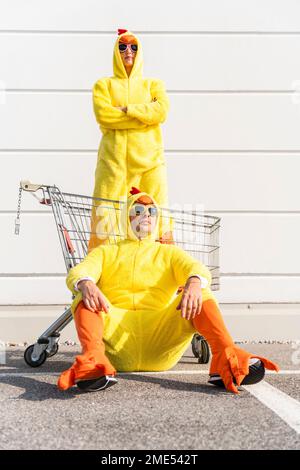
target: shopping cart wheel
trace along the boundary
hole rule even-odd
[[[31,345],[25,350],[24,355],[24,359],[27,364],[32,367],[38,367],[42,365],[46,360],[47,358],[47,354],[45,350],[41,351],[38,357],[37,358],[33,356],[34,349],[35,345]]]
[[[50,352],[46,351],[46,353],[47,357],[51,357],[55,355],[58,351],[59,350],[59,346],[58,343],[55,343],[52,348]]]
[[[201,342],[201,354],[199,354],[198,361],[199,364],[206,364],[209,362],[210,356],[210,350],[207,341],[204,339],[202,339]]]
[[[198,334],[193,335],[192,344],[192,351],[195,357],[198,358],[198,363],[205,364],[209,363],[210,356],[210,352],[208,344],[204,337]]]
[[[192,350],[193,354],[197,359],[199,356],[199,345],[200,341],[198,340],[201,340],[201,336],[198,334],[194,334],[192,341]]]

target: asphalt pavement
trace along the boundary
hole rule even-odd
[[[240,388],[240,395],[235,395],[207,383],[209,364],[198,364],[189,347],[180,361],[172,370],[160,373],[118,373],[118,384],[103,391],[88,393],[81,392],[76,386],[66,391],[60,391],[56,385],[58,375],[72,364],[76,354],[80,353],[79,345],[60,345],[58,353],[38,368],[30,368],[23,360],[24,346],[7,346],[6,351],[6,361],[0,367],[0,449],[157,449],[161,450],[242,449],[300,449],[300,363],[299,344],[288,343],[237,343],[240,347],[268,358],[278,363],[281,369],[279,373],[267,373],[264,380],[258,384]]]

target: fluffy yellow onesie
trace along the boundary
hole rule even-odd
[[[130,196],[122,211],[121,221],[123,230],[127,238],[114,245],[100,245],[91,251],[83,261],[69,271],[66,281],[68,287],[76,296],[71,306],[72,315],[82,298],[81,292],[76,293],[73,286],[78,280],[87,276],[92,278],[106,298],[110,306],[109,314],[104,314],[104,331],[105,353],[118,371],[146,370],[166,370],[176,364],[192,340],[195,329],[191,323],[180,317],[177,311],[177,321],[174,320],[174,309],[180,299],[175,295],[178,287],[185,284],[188,278],[196,273],[208,279],[208,286],[201,291],[203,300],[215,298],[210,290],[211,274],[207,267],[192,257],[180,247],[173,244],[162,244],[156,241],[159,228],[159,216],[155,231],[139,241],[132,229],[129,218],[129,211],[135,201],[147,193],[141,192]]]
[[[145,238],[138,239],[131,227],[129,212],[132,204],[143,196],[149,196],[145,193],[133,193],[122,211],[122,225],[126,238],[115,245],[101,245],[96,248],[79,264],[70,270],[66,281],[70,290],[75,294],[75,285],[78,280],[85,277],[91,277],[104,295],[109,309],[108,313],[88,311],[83,305],[81,292],[78,293],[71,306],[72,312],[82,347],[82,354],[76,357],[75,363],[60,375],[57,385],[62,390],[66,390],[78,381],[110,374],[116,375],[116,371],[155,371],[168,370],[176,364],[188,346],[195,332],[203,334],[209,342],[213,354],[209,374],[220,374],[227,389],[238,394],[238,390],[233,381],[233,373],[239,385],[249,371],[249,358],[259,357],[267,368],[279,371],[278,366],[267,359],[248,352],[235,345],[224,323],[217,301],[210,290],[211,274],[207,267],[193,258],[178,246],[170,244],[162,244],[155,240],[158,227]],[[181,297],[175,295],[179,285],[185,284],[188,278],[196,273],[208,281],[208,286],[202,289],[202,307],[200,315],[188,321],[180,315],[178,310]]]
[[[103,135],[99,146],[93,197],[98,198],[126,201],[130,188],[136,186],[152,195],[160,206],[168,207],[168,197],[167,182],[162,133],[160,125],[166,120],[169,109],[169,99],[166,93],[164,82],[159,79],[143,77],[143,55],[142,46],[137,36],[129,31],[119,35],[115,43],[113,54],[113,76],[99,79],[93,86],[93,106],[96,119]],[[88,251],[107,241],[105,225],[105,216],[100,203],[93,208],[92,217],[92,234],[89,244]],[[127,35],[134,36],[138,48],[130,75],[128,76],[119,51],[119,39]],[[127,107],[127,113],[116,108]],[[103,225],[101,230],[96,230],[99,222]],[[102,229],[103,239],[100,237]]]

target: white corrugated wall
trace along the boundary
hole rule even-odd
[[[300,159],[300,3],[296,0],[249,0],[141,1],[57,0],[41,2],[37,0],[1,0],[0,31],[0,157],[1,164],[0,233],[0,305],[0,339],[24,339],[41,333],[40,324],[47,326],[70,300],[70,294],[65,285],[65,269],[52,214],[39,205],[28,193],[23,195],[20,237],[13,235],[19,180],[28,178],[33,182],[55,184],[66,191],[91,194],[94,181],[94,171],[101,134],[93,114],[91,89],[97,79],[112,74],[112,51],[118,28],[127,28],[139,35],[144,51],[144,75],[161,78],[165,81],[171,104],[169,117],[163,128],[168,174],[170,202],[203,204],[207,213],[221,217],[221,290],[216,293],[235,337],[298,338],[300,327],[300,192],[299,187]],[[69,326],[68,335],[75,333]]]

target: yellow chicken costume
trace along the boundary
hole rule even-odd
[[[113,58],[113,76],[99,79],[93,86],[93,107],[95,116],[103,135],[99,146],[93,197],[117,201],[126,201],[128,192],[132,186],[138,186],[141,190],[151,193],[161,207],[168,207],[168,198],[166,168],[164,155],[162,131],[160,125],[166,120],[169,109],[169,99],[166,93],[164,83],[161,79],[143,77],[143,55],[142,46],[138,38],[132,32],[119,29],[119,35],[114,45]],[[91,235],[88,248],[88,252],[100,244],[110,243],[107,235],[110,231],[111,221],[108,214],[113,212],[104,208],[108,204],[114,206],[111,202],[104,203],[100,201],[93,208],[92,212]],[[137,44],[137,49],[134,62],[129,77],[122,60],[118,42]],[[167,243],[173,240],[170,231],[171,227],[161,227],[160,239]],[[118,109],[118,107],[127,107],[127,112]]]
[[[194,334],[198,332],[205,336],[211,347],[213,356],[210,367],[209,374],[220,374],[227,389],[235,393],[239,393],[233,381],[233,375],[238,385],[249,372],[248,358],[260,358],[266,367],[275,370],[279,370],[278,366],[267,359],[250,353],[241,349],[235,345],[227,330],[218,307],[218,303],[211,290],[211,273],[207,267],[193,258],[181,248],[173,244],[162,244],[157,240],[160,214],[160,209],[154,198],[146,193],[133,190],[122,213],[121,220],[123,232],[126,238],[113,245],[100,245],[89,253],[83,261],[69,271],[66,281],[68,287],[76,296],[72,303],[71,308],[78,334],[82,347],[82,354],[77,356],[74,364],[59,377],[57,385],[59,389],[66,390],[80,380],[86,380],[107,375],[115,375],[117,371],[159,371],[171,369],[179,360],[189,345]],[[208,281],[208,286],[202,289],[202,308],[200,314],[190,320],[182,318],[177,308],[183,294],[176,295],[177,287],[185,284],[187,279],[194,275],[199,275]],[[149,233],[145,238],[139,239],[132,229],[129,216],[132,205],[137,201],[143,201],[143,197],[147,197],[158,208],[158,216],[155,230]],[[101,311],[93,312],[84,307],[81,292],[76,292],[75,286],[78,281],[89,276],[97,285],[106,299],[109,309],[108,313]]]

